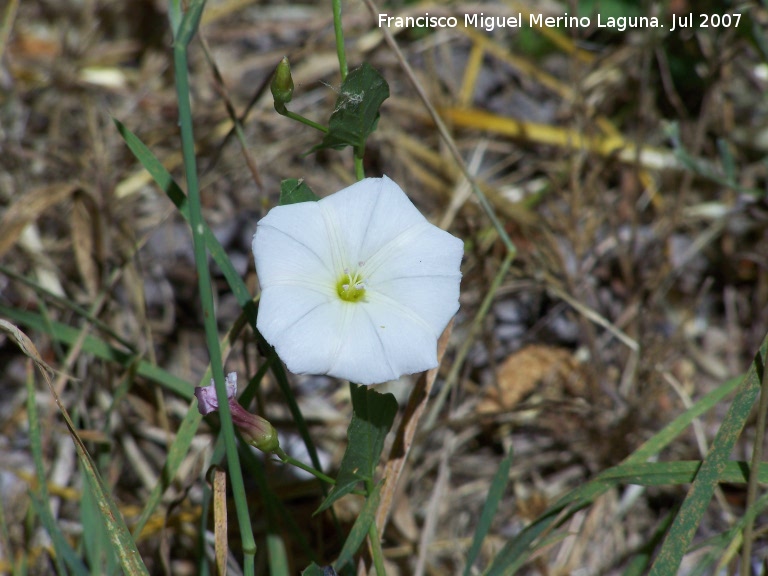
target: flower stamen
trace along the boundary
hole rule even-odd
[[[348,268],[344,268],[344,273],[337,284],[337,293],[341,299],[347,302],[359,302],[364,298],[366,285],[363,280],[361,271],[358,270],[351,274]]]

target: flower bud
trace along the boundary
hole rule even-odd
[[[267,420],[257,415],[252,414],[244,409],[236,400],[237,384],[237,373],[231,372],[226,377],[227,396],[233,423],[240,431],[243,438],[251,445],[267,453],[275,451],[279,448],[279,442],[276,430]],[[196,387],[194,393],[198,400],[198,410],[204,416],[218,410],[219,406],[213,379],[210,386],[202,387]]]
[[[270,422],[259,416],[246,411],[239,403],[231,401],[230,406],[233,422],[238,428],[244,440],[253,446],[267,453],[275,451],[279,446],[279,441],[277,432]]]
[[[288,59],[285,56],[278,65],[271,82],[271,91],[273,96],[275,109],[279,112],[285,111],[285,104],[291,101],[294,88],[294,84],[292,78]]]

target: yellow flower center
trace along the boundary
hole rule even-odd
[[[365,284],[363,280],[362,273],[358,270],[352,273],[346,268],[343,274],[337,283],[337,292],[340,298],[345,301],[354,303],[363,300],[365,293]]]

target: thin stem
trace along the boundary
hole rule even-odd
[[[284,116],[300,122],[306,125],[324,133],[328,133],[329,129],[326,127],[289,110],[283,105],[282,110],[276,107],[276,111],[280,114]]]
[[[346,60],[341,14],[341,0],[332,0],[334,25],[337,52],[342,83],[346,79],[348,72],[348,68]]]
[[[356,177],[358,181],[363,180],[365,176],[362,156],[355,155],[354,160]]]
[[[748,487],[746,509],[750,513],[757,497],[759,467],[762,460],[763,448],[766,425],[766,413],[768,409],[768,376],[765,363],[767,357],[763,359],[761,387],[755,435],[756,435],[749,472]],[[749,576],[751,572],[751,557],[755,514],[750,514],[749,520],[744,528],[743,537],[742,555],[740,569],[741,576]],[[757,359],[761,358],[758,353]]]
[[[335,480],[312,467],[300,461],[295,459],[287,454],[282,449],[278,448],[274,452],[282,461],[297,467],[311,474],[320,480],[329,484],[333,485],[337,484]]]
[[[194,35],[203,3],[196,3],[184,17],[178,28],[179,33],[175,39],[173,50],[182,145],[186,178],[188,185],[189,215],[204,323],[206,338],[219,406],[219,413],[228,462],[229,473],[242,540],[245,575],[251,576],[255,573],[254,566],[256,547],[249,516],[247,502],[230,410],[227,399],[218,331],[213,303],[213,294],[206,250],[199,185],[197,175],[188,73],[187,50],[188,43]],[[196,20],[188,17],[196,11]]]

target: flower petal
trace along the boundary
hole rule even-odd
[[[367,280],[373,285],[386,280],[403,277],[411,277],[452,276],[460,280],[461,275],[459,270],[464,248],[461,240],[425,221],[405,231],[380,248],[378,252],[370,258],[366,264]]]
[[[355,306],[355,316],[349,324],[346,336],[336,358],[328,373],[361,384],[372,384],[395,379],[404,374],[409,374],[433,368],[437,365],[436,348],[436,338],[422,320],[405,308],[379,302]]]
[[[435,341],[440,335],[445,327],[458,310],[459,306],[459,279],[455,277],[437,277],[433,276],[428,278],[418,277],[393,279],[385,283],[377,284],[375,291],[372,289],[367,291],[367,296],[370,303],[387,306],[391,309],[403,309],[402,314],[413,314],[430,333]]]
[[[272,332],[268,330],[261,333],[275,348],[279,356],[285,363],[290,371],[299,374],[327,374],[342,338],[345,334],[345,318],[343,308],[347,305],[337,298],[335,301],[326,301],[296,317],[292,323]]]
[[[301,286],[279,285],[281,286],[269,286],[263,289],[261,294],[257,319],[257,328],[270,344],[276,347],[279,340],[284,338],[285,333],[299,323],[305,316],[309,315],[315,310],[329,305],[334,300],[322,292]]]
[[[195,387],[194,395],[198,398],[198,409],[201,415],[206,415],[218,410],[219,406],[216,392],[214,379],[211,379],[211,386],[199,387]],[[231,400],[235,397],[237,390],[237,376],[236,372],[232,372],[226,375],[226,388],[227,398]]]
[[[327,238],[327,233],[316,202],[306,202],[297,204],[275,207],[259,222],[253,241],[253,250],[262,288],[276,284],[327,283],[330,287],[336,282],[330,243]]]
[[[346,249],[347,266],[354,266],[360,261],[364,261],[383,246],[412,226],[426,222],[424,218],[398,185],[385,176],[381,178],[367,178],[323,199],[319,203],[330,228],[335,229],[336,242]]]

